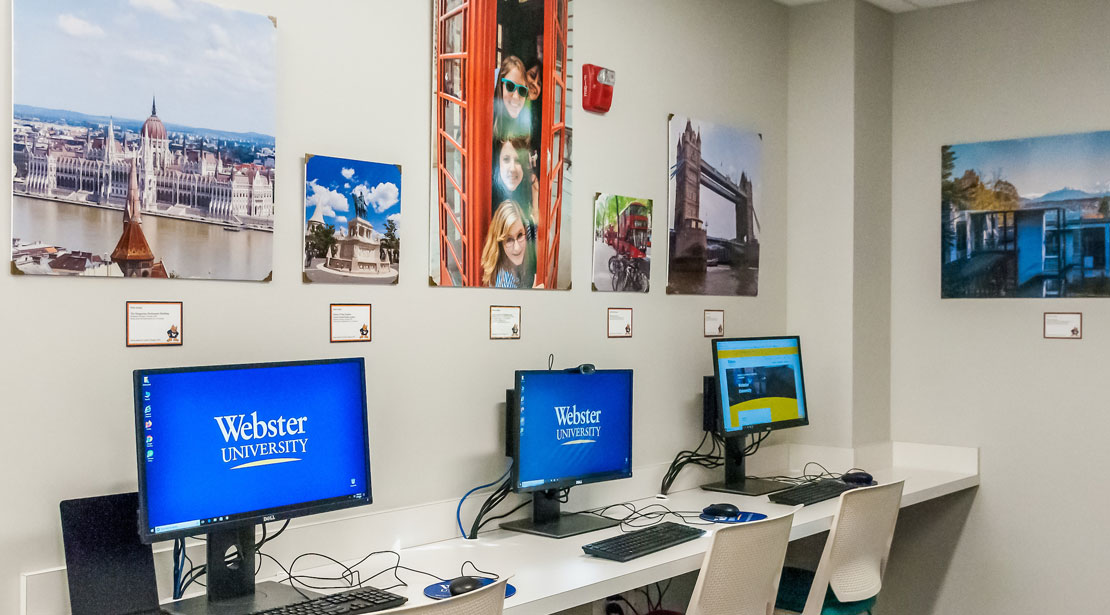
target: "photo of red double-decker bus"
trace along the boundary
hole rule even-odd
[[[598,194],[595,201],[595,228],[594,289],[601,291],[618,291],[647,292],[649,288],[650,267],[651,229],[652,200],[604,194]]]

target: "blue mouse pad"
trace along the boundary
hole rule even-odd
[[[740,511],[736,517],[720,516],[713,516],[703,513],[698,516],[703,520],[716,523],[731,524],[762,520],[767,518],[766,514],[744,511]]]
[[[424,588],[424,595],[429,598],[438,600],[451,597],[449,589],[449,581],[445,581],[432,584]],[[509,598],[516,594],[516,588],[511,584],[506,584],[506,598]],[[482,587],[495,582],[497,579],[485,577],[481,577]]]

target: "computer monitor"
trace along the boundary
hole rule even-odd
[[[289,587],[274,583],[254,585],[256,524],[359,506],[372,503],[364,366],[363,358],[136,370],[134,376],[140,539],[147,543],[207,533],[207,600],[199,599],[198,610],[173,608],[180,612],[253,611],[305,599]],[[222,611],[207,603],[225,603]],[[228,550],[238,554],[228,561]]]
[[[506,529],[560,538],[617,525],[616,521],[593,515],[560,513],[559,491],[578,485],[631,477],[632,370],[593,370],[591,365],[564,371],[516,371],[516,387],[507,396],[507,451],[513,460],[511,475],[512,490],[518,493],[533,492],[533,518],[501,524]]]
[[[745,338],[720,338],[712,340],[714,375],[714,394],[718,432],[725,440],[725,481],[702,486],[708,490],[757,495],[788,488],[786,483],[746,478],[744,468],[744,448],[747,435],[809,424],[809,418],[805,395],[800,342],[799,336]]]

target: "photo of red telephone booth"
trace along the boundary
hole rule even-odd
[[[571,126],[572,0],[433,0],[433,165],[430,278],[432,286],[484,286],[504,288],[570,288],[569,244],[560,250],[564,228],[569,228]]]

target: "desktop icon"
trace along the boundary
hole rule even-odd
[[[154,455],[154,451],[152,450],[147,450],[146,455],[147,460],[150,461],[152,460]]]
[[[146,376],[144,376],[143,379],[143,383],[144,385],[148,385],[149,383],[149,378]]]
[[[144,414],[146,417],[150,417],[151,413],[151,406],[147,404],[144,408]]]
[[[144,392],[144,398],[145,400],[149,400],[151,396],[151,394],[149,391],[145,391],[147,392]]]
[[[148,448],[152,447],[153,445],[153,437],[149,435],[146,438],[146,444]]]
[[[151,420],[147,420],[146,422],[145,420],[145,427],[148,431],[149,430],[152,428],[152,422]]]

